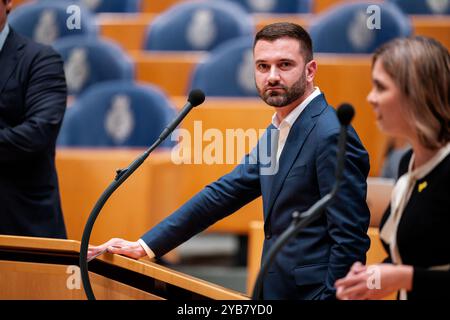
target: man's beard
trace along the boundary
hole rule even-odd
[[[303,73],[298,81],[294,83],[291,87],[288,87],[280,84],[279,82],[270,84],[262,89],[257,86],[258,91],[259,95],[263,101],[267,104],[274,107],[284,107],[290,104],[298,99],[305,94],[306,86],[306,75],[307,74]],[[280,88],[276,91],[266,91],[273,87],[282,88],[283,92],[279,92]]]

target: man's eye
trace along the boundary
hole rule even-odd
[[[268,69],[268,66],[265,64],[260,64],[257,66],[258,70],[263,71]]]

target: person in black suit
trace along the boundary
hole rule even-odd
[[[429,299],[450,298],[450,167],[450,56],[448,50],[436,40],[423,37],[415,37],[394,40],[378,49],[373,57],[373,88],[368,97],[368,101],[373,105],[380,128],[388,134],[407,139],[413,149],[403,156],[399,168],[400,177],[393,190],[390,205],[381,221],[380,236],[389,257],[385,263],[368,267],[356,262],[346,277],[336,282],[337,297],[341,299],[379,299],[398,290],[398,299]]]
[[[60,238],[66,238],[66,231],[61,208],[55,162],[55,144],[66,107],[67,92],[62,59],[53,49],[36,43],[17,34],[7,23],[7,16],[12,6],[12,0],[0,0],[0,7],[0,166],[0,234]]]

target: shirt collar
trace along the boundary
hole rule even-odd
[[[316,97],[321,94],[319,87],[315,87],[315,90],[298,106],[289,113],[281,122],[281,124],[279,121],[276,112],[272,117],[272,124],[278,129],[287,125],[287,126],[292,127],[292,126],[295,122],[301,113],[312,100]]]
[[[0,52],[1,52],[4,46],[4,44],[9,33],[10,29],[8,24],[6,23],[4,28],[3,29],[0,33]]]
[[[414,153],[412,156],[409,163],[408,170],[408,174],[415,179],[421,179],[431,172],[438,164],[440,164],[443,159],[447,157],[450,153],[450,143],[447,143],[444,147],[440,148],[440,150],[429,160],[425,163],[419,167],[413,170],[414,160]]]

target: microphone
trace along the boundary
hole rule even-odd
[[[339,121],[342,126],[348,126],[351,122],[353,118],[355,113],[354,109],[352,105],[348,103],[342,103],[338,108],[337,112],[337,116]]]
[[[191,110],[193,108],[201,104],[205,101],[205,95],[202,90],[197,89],[193,89],[189,94],[188,100],[178,115],[163,131],[160,135],[158,139],[164,140],[168,135],[174,131],[174,130],[185,117]]]
[[[341,125],[338,146],[337,161],[337,165],[335,170],[335,174],[336,180],[333,190],[335,194],[337,192],[338,184],[342,178],[342,174],[344,170],[345,156],[345,147],[347,139],[347,127],[351,122],[353,118],[355,113],[354,109],[352,105],[348,103],[343,103],[338,107],[337,112],[337,116],[339,121]]]
[[[118,169],[116,176],[113,181],[103,193],[97,201],[89,216],[84,229],[81,242],[79,260],[81,276],[85,293],[89,300],[96,300],[90,282],[88,272],[88,263],[87,258],[88,246],[91,233],[96,219],[106,202],[117,188],[141,165],[154,149],[159,146],[187,115],[191,109],[201,104],[205,101],[205,95],[200,89],[194,89],[189,94],[188,101],[177,116],[163,131],[155,142],[141,155],[137,158],[125,169]]]
[[[269,268],[272,264],[276,255],[289,240],[300,232],[304,228],[319,219],[324,211],[329,205],[337,193],[344,169],[345,159],[345,148],[347,140],[347,130],[348,126],[352,120],[355,112],[353,107],[347,103],[342,103],[337,110],[337,116],[341,126],[338,140],[337,163],[335,170],[335,181],[332,190],[321,199],[318,201],[306,211],[302,213],[296,211],[292,213],[293,220],[291,224],[280,236],[268,252],[267,255],[262,264],[255,283],[252,298],[254,300],[262,300],[262,282]]]

